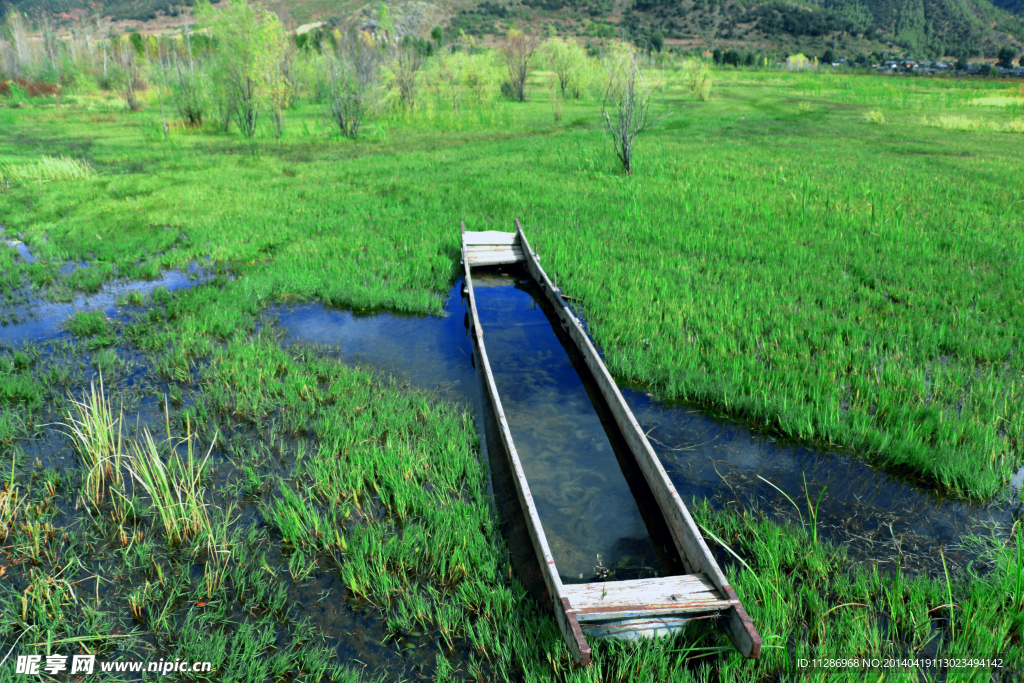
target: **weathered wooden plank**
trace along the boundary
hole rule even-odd
[[[730,601],[713,601],[699,602],[684,602],[665,604],[638,604],[632,607],[622,606],[603,608],[593,608],[583,611],[575,610],[574,614],[581,625],[599,622],[609,622],[620,620],[638,618],[660,618],[674,615],[687,618],[702,617],[719,617],[731,609]]]
[[[517,244],[517,234],[499,231],[483,231],[479,232],[467,232],[463,233],[463,244],[467,246],[482,245],[508,245]]]
[[[724,595],[734,602],[734,606],[729,612],[723,626],[737,650],[746,658],[757,658],[760,654],[762,643],[761,638],[757,630],[734,590],[729,584],[721,588]]]
[[[479,246],[466,246],[466,256],[471,266],[495,265],[520,262],[525,260],[525,256],[521,248],[516,245],[511,246],[499,245],[483,245]]]
[[[555,308],[568,333],[580,351],[645,477],[665,518],[684,563],[691,574],[704,573],[715,587],[725,596],[735,601],[726,620],[726,630],[738,650],[746,657],[757,657],[760,653],[761,639],[731,587],[715,561],[696,525],[658,458],[582,326],[556,288],[544,272],[532,251],[517,218],[515,223],[520,244],[525,254],[527,267]]]
[[[589,664],[591,657],[591,651],[583,635],[575,616],[567,611],[569,603],[564,597],[562,585],[534,502],[504,413],[485,347],[482,328],[479,322],[465,237],[474,233],[463,233],[463,258],[465,285],[470,304],[472,333],[480,367],[501,433],[506,452],[512,472],[517,494],[525,514],[530,537],[540,564],[549,595],[553,601],[556,620],[575,661],[582,665]]]
[[[563,584],[563,590],[573,609],[579,612],[642,611],[646,609],[653,611],[676,610],[683,612],[706,611],[729,608],[731,604],[703,574],[689,574],[636,580],[600,582],[584,584]]]
[[[555,610],[555,614],[564,638],[576,663],[582,666],[588,665],[591,660],[591,650],[585,638],[575,614],[570,608],[570,602],[563,596]]]
[[[474,257],[478,255],[495,254],[506,254],[511,253],[523,256],[523,251],[519,245],[486,245],[466,246],[466,252],[470,257]]]
[[[505,254],[501,255],[493,255],[477,257],[468,257],[472,266],[482,267],[483,266],[493,266],[517,263],[521,262],[525,260],[514,254]]]

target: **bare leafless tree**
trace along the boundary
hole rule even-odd
[[[44,51],[50,62],[51,68],[54,74],[60,76],[60,61],[58,58],[60,51],[59,42],[55,32],[51,29],[49,15],[45,12],[40,14],[42,21],[40,32],[43,43]]]
[[[142,85],[141,80],[141,68],[140,61],[135,48],[130,40],[115,39],[117,47],[115,57],[120,70],[120,83],[126,103],[131,111],[141,110],[142,104],[137,94]]]
[[[103,21],[99,9],[94,9],[95,13],[94,17],[97,31],[96,35],[102,51],[102,86],[107,88],[108,84],[108,56],[109,40],[105,37],[105,33],[103,27]]]
[[[205,74],[197,65],[192,43],[191,17],[188,12],[182,12],[183,22],[183,50],[175,49],[169,53],[173,66],[172,92],[175,104],[185,124],[191,127],[196,127],[202,124],[206,106],[207,92]]]
[[[634,143],[637,136],[649,128],[656,119],[651,119],[652,90],[638,66],[635,49],[624,43],[606,60],[607,78],[600,105],[602,115],[612,139],[615,152],[622,163],[627,174],[631,174]]]
[[[520,102],[525,101],[525,85],[529,72],[531,58],[538,45],[537,37],[516,29],[510,29],[507,34],[506,38],[500,49],[502,57],[508,71],[509,83],[513,96]]]
[[[329,71],[327,82],[328,103],[333,118],[344,137],[357,138],[362,121],[371,108],[380,73],[382,54],[380,47],[369,33],[352,30],[338,42],[337,49],[330,53],[327,60]]]
[[[422,57],[411,42],[405,41],[393,45],[387,67],[392,76],[394,85],[398,89],[399,101],[404,108],[412,110],[415,106],[417,87],[417,80],[422,63]]]
[[[28,39],[28,30],[21,14],[16,11],[11,11],[7,16],[5,23],[0,29],[0,50],[2,54],[3,62],[0,66],[0,70],[6,77],[16,80],[22,78],[25,68],[29,66],[32,57]]]

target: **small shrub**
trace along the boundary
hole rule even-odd
[[[712,85],[712,80],[709,67],[703,59],[695,59],[686,59],[683,65],[683,77],[685,82],[691,93],[695,94],[700,101],[707,101],[710,97],[710,93]]]
[[[880,125],[884,125],[886,123],[886,119],[884,113],[878,110],[872,110],[864,113],[864,120],[868,123]]]

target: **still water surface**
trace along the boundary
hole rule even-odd
[[[813,502],[824,488],[818,516],[819,536],[846,546],[852,559],[912,571],[942,572],[937,546],[945,547],[947,559],[962,567],[973,556],[958,546],[968,533],[985,534],[994,524],[1011,525],[1020,503],[980,504],[943,497],[924,487],[867,465],[852,454],[779,441],[690,405],[657,401],[642,390],[620,382],[625,397],[685,501],[707,499],[718,505],[737,503],[798,524],[807,517],[804,482]],[[546,304],[538,289],[517,273],[474,271],[474,284],[484,338],[511,429],[561,574],[565,580],[590,579],[601,566],[619,572],[615,579],[662,572],[646,527],[615,460],[614,448],[588,396],[586,370],[571,359],[544,312]],[[292,341],[330,345],[350,360],[395,374],[413,385],[439,391],[443,397],[473,404],[481,415],[480,392],[472,362],[473,346],[466,327],[466,305],[459,280],[451,291],[444,317],[411,317],[386,314],[358,315],[312,303],[273,310]],[[799,514],[786,495],[802,507]]]

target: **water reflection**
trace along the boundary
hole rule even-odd
[[[578,372],[538,302],[542,294],[531,281],[474,272],[474,283],[479,317],[498,392],[556,564],[565,581],[579,581],[597,576],[619,579],[661,575],[660,564],[639,509],[614,452],[611,441]]]
[[[704,413],[681,404],[666,404],[654,400],[642,392],[625,388],[623,393],[684,500],[710,498],[720,503],[733,502],[748,508],[755,506],[794,523],[809,522],[807,494],[813,504],[824,487],[818,521],[819,536],[847,545],[853,560],[879,561],[883,568],[941,571],[937,542],[945,546],[947,555],[961,566],[972,557],[952,547],[967,533],[984,534],[994,524],[1011,525],[1014,516],[1009,506],[981,505],[943,497],[899,480],[843,452],[816,450],[753,433],[746,426],[713,419]]]
[[[63,327],[69,317],[78,311],[102,310],[109,317],[117,317],[117,297],[134,293],[146,295],[159,288],[173,291],[194,286],[209,278],[197,263],[192,263],[187,271],[173,270],[165,271],[157,279],[105,283],[96,294],[77,294],[71,302],[50,302],[37,295],[31,295],[13,305],[0,306],[0,313],[5,321],[13,321],[0,325],[0,342],[13,346],[34,342],[43,342],[63,335]],[[36,260],[22,242],[5,240],[8,247],[16,249],[21,260],[31,263]],[[82,263],[63,263],[59,270],[64,275],[89,265]]]

